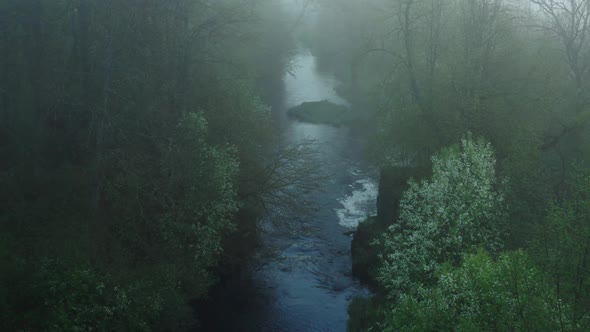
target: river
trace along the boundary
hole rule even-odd
[[[349,129],[297,122],[286,117],[286,110],[303,102],[325,100],[347,105],[347,101],[337,95],[334,90],[339,81],[317,70],[315,58],[307,51],[303,50],[292,59],[293,68],[284,78],[284,98],[272,107],[288,142],[295,143],[314,140],[314,147],[319,152],[315,156],[330,177],[322,183],[322,192],[312,193],[309,198],[318,208],[318,212],[306,217],[294,217],[289,220],[272,220],[276,226],[262,234],[262,248],[254,263],[254,272],[250,283],[241,285],[239,292],[230,295],[224,300],[227,305],[216,321],[215,331],[345,331],[348,317],[347,308],[353,296],[367,295],[367,290],[351,277],[350,236],[346,234],[369,214],[375,214],[377,187],[374,175],[363,160],[361,139],[351,133]],[[297,225],[293,227],[280,227],[281,224]]]

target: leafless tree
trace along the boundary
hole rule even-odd
[[[563,125],[562,130],[556,135],[548,139],[542,147],[546,150],[555,147],[566,136],[585,128],[588,122],[588,116],[585,115],[588,102],[588,97],[586,92],[588,81],[588,74],[590,67],[590,1],[586,0],[531,0],[549,20],[543,24],[542,28],[546,29],[556,35],[563,46],[566,62],[571,74],[575,90],[574,111],[574,121]]]
[[[259,174],[251,174],[247,176],[254,181],[248,184],[248,190],[245,195],[258,200],[258,204],[263,208],[267,216],[271,216],[276,220],[284,219],[295,216],[305,216],[313,213],[317,206],[311,200],[309,194],[321,191],[322,183],[330,176],[324,172],[316,147],[317,142],[312,140],[296,143],[286,143],[283,139],[278,139],[276,144],[270,149],[262,162],[263,167],[259,170]]]

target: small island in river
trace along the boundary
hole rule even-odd
[[[351,123],[354,117],[352,111],[347,106],[336,104],[327,100],[321,100],[323,101],[305,102],[288,110],[288,115],[300,121],[305,122],[321,124],[327,124],[337,126],[345,125]]]

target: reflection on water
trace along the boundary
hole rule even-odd
[[[349,133],[349,129],[296,122],[282,116],[282,127],[290,144],[313,139],[318,152],[317,156],[325,172],[332,175],[322,185],[323,192],[311,194],[310,199],[320,207],[319,213],[296,220],[272,220],[273,224],[284,222],[297,222],[301,230],[295,233],[286,231],[277,226],[263,235],[263,244],[267,250],[262,250],[256,262],[256,270],[253,281],[254,285],[248,285],[240,306],[229,306],[231,312],[224,313],[224,330],[235,331],[346,331],[347,307],[353,296],[366,294],[366,290],[351,277],[350,238],[346,233],[369,213],[373,213],[377,192],[376,185],[362,157],[360,140]],[[294,59],[294,68],[285,78],[285,99],[282,105],[275,105],[275,112],[286,113],[286,109],[306,101],[328,100],[341,104],[348,103],[334,92],[334,88],[339,82],[316,71],[314,56],[305,51]],[[272,251],[276,255],[267,255]]]

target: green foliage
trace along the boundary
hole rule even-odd
[[[2,282],[10,283],[13,288],[3,288],[5,302],[1,304],[2,310],[2,328],[8,330],[88,331],[93,330],[133,330],[142,331],[149,330],[157,319],[161,311],[162,300],[156,292],[157,288],[152,285],[145,284],[145,280],[138,280],[124,286],[118,285],[113,277],[103,273],[88,265],[73,266],[57,259],[45,259],[36,262],[13,261],[3,278]]]
[[[157,263],[162,272],[175,275],[188,293],[198,297],[205,293],[211,280],[209,269],[214,266],[221,251],[222,238],[234,227],[230,221],[237,208],[236,184],[238,165],[233,149],[212,147],[206,143],[207,124],[202,114],[188,113],[179,122],[172,137],[157,143],[157,152],[148,154],[127,153],[116,156],[117,176],[107,183],[105,198],[113,210],[112,228],[120,247],[132,261],[148,260]]]
[[[499,253],[501,238],[504,199],[495,172],[495,161],[489,143],[469,137],[462,141],[462,146],[444,150],[433,158],[433,174],[431,180],[412,184],[402,199],[400,216],[381,242],[383,253],[383,265],[380,270],[380,281],[386,287],[388,298],[382,305],[370,305],[366,302],[352,303],[350,309],[350,326],[353,331],[435,331],[446,330],[469,331],[515,331],[536,330],[585,331],[590,325],[590,316],[588,310],[589,296],[588,244],[590,240],[588,226],[590,181],[586,172],[578,172],[569,183],[566,198],[551,207],[544,222],[540,223],[531,247],[532,259],[523,251],[501,253],[495,260],[488,252]]]
[[[402,295],[399,305],[389,313],[387,331],[438,331],[442,330],[465,331],[539,331],[576,330],[567,319],[568,307],[552,293],[551,288],[544,280],[543,275],[522,251],[503,253],[496,261],[484,252],[467,256],[461,266],[456,268],[444,267],[440,270],[438,281],[432,288],[419,288],[415,295]]]
[[[270,1],[145,1],[141,3],[91,0],[27,1],[8,0],[0,2],[0,228],[0,330],[41,330],[78,331],[101,330],[183,330],[194,326],[194,315],[188,301],[205,296],[211,284],[216,281],[217,270],[229,236],[238,228],[236,213],[250,203],[243,193],[264,174],[263,153],[269,148],[272,126],[269,109],[263,103],[256,88],[260,77],[285,66],[290,40],[283,29],[269,29],[266,19],[281,20],[281,12]],[[263,38],[285,47],[278,50],[256,47]],[[256,215],[247,221],[255,226]]]
[[[380,281],[388,290],[390,296],[396,298],[401,294],[415,291],[419,286],[431,284],[436,281],[435,274],[441,264],[448,262],[454,265],[460,264],[464,253],[483,247],[496,252],[500,248],[502,227],[500,223],[503,216],[503,195],[500,190],[500,184],[495,173],[495,160],[490,144],[482,140],[469,137],[463,139],[460,147],[456,146],[443,150],[433,158],[433,173],[432,178],[419,184],[413,181],[401,200],[399,220],[391,226],[383,239],[383,265],[380,271]]]
[[[40,279],[43,283],[39,288],[47,291],[44,302],[47,320],[43,323],[49,330],[58,331],[119,330],[123,329],[143,331],[148,330],[158,317],[162,300],[155,293],[150,296],[141,296],[142,287],[148,288],[139,281],[123,288],[114,284],[112,278],[89,267],[85,268],[71,268],[65,265],[54,262],[45,261],[41,263],[41,272]]]
[[[551,177],[551,173],[543,164],[544,159],[543,154],[539,149],[540,138],[525,132],[513,135],[513,141],[510,146],[503,149],[508,152],[505,159],[499,163],[499,173],[509,179],[505,201],[509,202],[507,216],[507,233],[506,247],[511,249],[522,248],[530,243],[534,239],[535,230],[540,222],[545,218],[548,203],[551,199],[551,192],[555,178]]]
[[[572,179],[571,190],[568,199],[551,207],[544,221],[539,225],[536,238],[531,247],[535,259],[539,265],[548,275],[548,279],[553,286],[557,295],[572,305],[573,310],[571,320],[590,329],[590,259],[589,255],[590,249],[590,177],[587,171],[576,174]]]
[[[464,324],[453,322],[443,325],[415,325],[414,329],[524,330],[587,329],[585,318],[589,307],[588,264],[587,198],[588,179],[575,176],[577,165],[588,168],[590,142],[588,114],[590,78],[587,70],[590,52],[590,7],[585,0],[559,1],[445,0],[370,0],[362,2],[351,0],[323,0],[317,26],[323,31],[322,37],[312,38],[309,28],[306,40],[319,58],[320,67],[334,71],[341,80],[347,94],[371,96],[371,111],[375,110],[373,138],[369,149],[379,167],[411,166],[417,169],[428,168],[432,159],[434,174],[431,181],[411,184],[402,201],[401,214],[382,241],[384,264],[379,275],[394,305],[399,296],[417,296],[418,288],[427,289],[439,281],[436,273],[445,262],[456,268],[466,255],[481,246],[496,256],[500,248],[527,249],[535,260],[527,265],[540,271],[534,277],[547,282],[548,290],[569,309],[562,311],[563,325],[555,326],[554,321],[527,317],[526,322],[482,327],[487,317],[479,317]],[[458,155],[458,148],[447,149],[431,158],[434,152],[457,141],[466,131],[488,139],[496,152],[497,167],[481,167],[479,172],[447,162],[449,155]],[[425,312],[424,324],[429,320],[444,323],[444,317],[434,317]],[[509,180],[500,192],[497,177]],[[440,313],[446,317],[455,317],[442,309]],[[395,203],[388,198],[380,206]],[[394,184],[390,182],[381,184],[383,189]],[[536,302],[547,296],[541,292]],[[378,218],[392,218],[382,213]],[[412,329],[409,322],[404,328]]]

